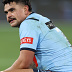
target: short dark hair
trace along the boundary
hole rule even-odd
[[[4,5],[8,3],[10,4],[10,2],[23,3],[21,4],[28,5],[29,9],[29,11],[32,11],[32,9],[31,5],[30,0],[3,0],[3,2],[2,2]]]

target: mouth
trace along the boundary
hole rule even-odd
[[[16,21],[16,18],[10,18],[9,21],[9,23],[13,23],[15,19]]]

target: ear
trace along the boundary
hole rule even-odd
[[[26,14],[27,16],[29,8],[26,4],[24,7],[25,16]]]

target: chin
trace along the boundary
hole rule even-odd
[[[9,25],[11,25],[11,27],[19,27],[21,25],[19,24],[13,23]]]

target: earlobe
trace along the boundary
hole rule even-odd
[[[26,9],[24,6],[24,11],[25,13]]]

